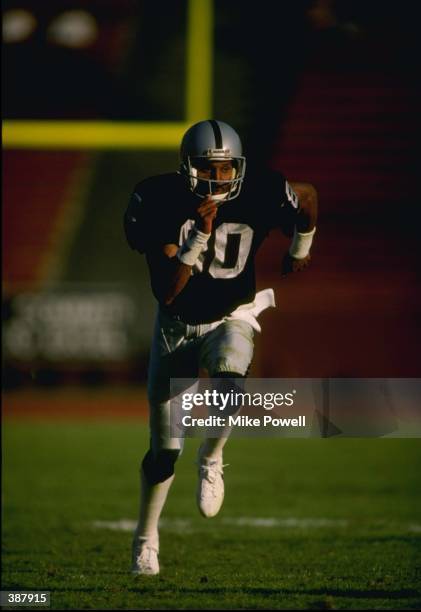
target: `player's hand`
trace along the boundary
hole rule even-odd
[[[281,276],[285,276],[291,273],[302,271],[303,269],[307,268],[311,260],[310,254],[303,258],[299,259],[292,257],[288,252],[284,258],[282,262],[281,271]]]
[[[213,199],[208,195],[201,203],[197,210],[198,219],[196,224],[198,230],[203,232],[207,234],[211,234],[213,222],[217,214],[217,205]]]

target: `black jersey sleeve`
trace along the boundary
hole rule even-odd
[[[143,254],[150,249],[158,247],[165,244],[172,243],[178,244],[179,236],[179,228],[173,214],[165,208],[169,203],[168,180],[164,177],[154,177],[137,184],[130,197],[128,205],[124,215],[124,230],[127,242],[131,248]]]
[[[126,239],[129,245],[133,250],[137,250],[141,253],[146,252],[146,237],[144,229],[146,224],[146,218],[145,211],[141,196],[137,193],[136,188],[131,195],[127,208],[124,214],[124,228]]]
[[[280,227],[284,234],[288,236],[293,236],[297,215],[300,209],[298,198],[285,177],[279,172],[273,172],[269,180],[270,184],[269,216],[271,227]]]

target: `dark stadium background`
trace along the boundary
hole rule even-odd
[[[310,182],[318,189],[320,213],[310,269],[281,280],[280,263],[290,241],[274,231],[257,256],[258,288],[274,287],[278,307],[262,313],[251,376],[274,378],[419,378],[421,370],[420,207],[420,46],[417,3],[352,0],[297,0],[248,2],[243,0],[44,0],[4,0],[2,62],[3,151],[2,412],[2,589],[49,589],[58,609],[113,609],[230,608],[368,608],[416,609],[419,605],[420,457],[418,439],[231,440],[227,447],[227,494],[221,514],[211,523],[201,520],[194,505],[196,448],[187,443],[164,516],[162,544],[163,576],[140,587],[129,574],[130,524],[125,533],[92,526],[99,522],[125,524],[135,520],[138,506],[138,466],[148,441],[145,381],[155,307],[144,258],[130,250],[123,235],[123,215],[132,187],[145,176],[177,169],[178,155],[171,126],[183,123],[190,103],[186,66],[201,62],[201,40],[188,47],[192,6],[204,18],[198,24],[212,29],[212,87],[209,114],[232,125],[242,136],[248,165],[266,165],[282,171],[289,180]],[[115,129],[116,139],[105,146],[68,146],[74,135],[86,144],[94,121],[94,133]],[[152,128],[150,146],[121,145],[121,135],[146,134]],[[196,99],[206,102],[204,74]]]

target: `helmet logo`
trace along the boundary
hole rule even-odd
[[[227,148],[225,149],[208,149],[203,152],[203,156],[204,155],[208,157],[231,157],[231,150]]]

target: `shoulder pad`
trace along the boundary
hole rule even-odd
[[[162,227],[163,223],[162,214],[162,209],[159,204],[174,198],[183,183],[182,177],[176,173],[167,174],[149,177],[137,184],[131,196],[126,210],[124,216],[124,229],[127,242],[132,249],[137,250],[141,253],[145,253],[153,235],[153,231],[156,226]]]

